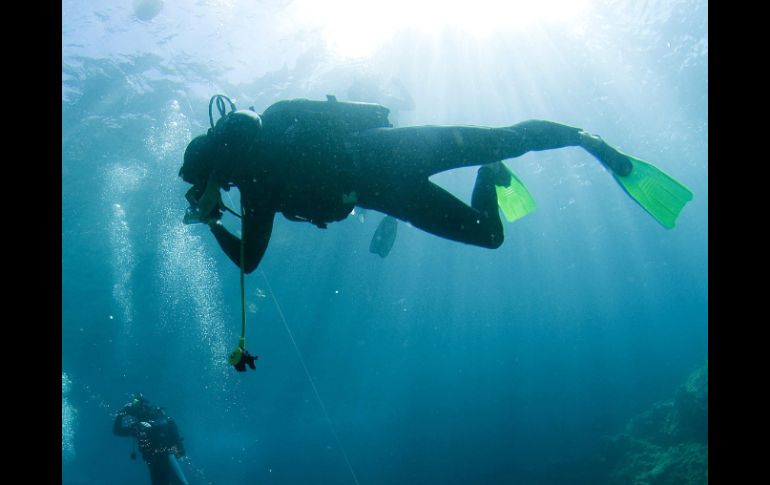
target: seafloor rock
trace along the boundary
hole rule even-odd
[[[676,433],[679,439],[683,441],[691,440],[703,442],[708,445],[708,363],[691,375],[683,386],[679,388],[674,400],[676,417],[675,421],[678,427]]]
[[[674,399],[655,403],[651,409],[631,419],[624,432],[609,439],[604,452],[604,462],[608,469],[608,482],[638,485],[702,484],[708,483],[708,363],[694,372],[676,392]]]

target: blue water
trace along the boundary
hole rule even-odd
[[[618,433],[632,416],[673,395],[678,386],[707,359],[708,329],[708,39],[706,1],[594,1],[579,22],[473,35],[455,25],[430,33],[413,27],[390,35],[368,54],[351,58],[334,51],[316,27],[304,28],[273,22],[292,7],[292,2],[176,1],[138,15],[132,2],[64,0],[62,12],[62,482],[70,484],[149,484],[147,466],[129,458],[132,441],[111,435],[113,414],[138,390],[177,419],[189,457],[181,464],[191,484],[426,484],[595,483],[603,473],[598,457],[603,437]],[[399,82],[413,99],[414,108],[397,110],[398,125],[439,124],[507,125],[532,118],[555,120],[597,133],[622,150],[654,163],[686,184],[695,194],[672,231],[664,229],[628,198],[599,163],[578,148],[531,153],[507,163],[527,185],[538,203],[536,212],[505,228],[506,240],[497,251],[447,241],[400,223],[394,248],[385,260],[367,251],[381,214],[356,214],[323,230],[277,217],[270,245],[259,270],[247,276],[247,348],[260,356],[256,370],[237,374],[225,361],[240,332],[239,273],[203,226],[183,226],[185,184],[176,176],[188,141],[208,128],[208,97],[221,92],[260,112],[277,100],[295,97],[348,99],[349,86],[362,78],[384,97]],[[433,180],[468,202],[475,168],[440,173]]]

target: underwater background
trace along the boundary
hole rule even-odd
[[[188,452],[181,466],[191,484],[434,484],[707,483],[708,309],[708,5],[705,0],[651,1],[424,2],[188,0],[64,0],[62,8],[62,484],[149,484],[147,465],[130,457],[133,440],[112,435],[114,413],[138,390],[176,419]],[[208,101],[220,92],[259,112],[280,99],[303,98],[378,102],[390,107],[394,125],[447,124],[503,126],[530,119],[546,119],[580,127],[675,176],[695,193],[672,230],[666,230],[633,202],[599,163],[579,147],[533,153],[505,162],[527,185],[538,204],[537,211],[504,228],[506,240],[498,250],[488,250],[438,238],[400,222],[393,250],[385,259],[369,252],[369,242],[383,214],[361,210],[324,230],[276,216],[272,239],[259,269],[246,277],[247,349],[259,356],[256,370],[238,374],[225,360],[240,335],[240,275],[204,225],[183,225],[186,185],[177,175],[187,142],[208,128]],[[439,173],[432,180],[469,202],[476,168]],[[222,222],[237,231],[237,221],[227,214]]]

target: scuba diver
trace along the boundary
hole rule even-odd
[[[150,469],[151,485],[187,485],[188,482],[183,473],[177,459],[186,456],[183,439],[179,434],[177,426],[173,418],[166,415],[162,408],[152,405],[141,393],[137,393],[131,401],[123,406],[116,416],[113,427],[113,433],[118,436],[127,436],[134,437],[144,460]],[[137,458],[134,450],[131,454],[132,459]]]
[[[190,205],[184,219],[186,223],[206,223],[224,252],[245,273],[253,272],[263,258],[270,239],[276,212],[291,220],[309,222],[321,228],[346,218],[356,206],[390,215],[436,236],[493,250],[503,244],[503,228],[497,205],[510,222],[533,211],[536,206],[525,186],[501,161],[530,152],[580,146],[606,167],[626,192],[665,227],[670,228],[693,193],[651,164],[617,151],[598,136],[575,127],[544,120],[530,120],[504,127],[454,126],[412,126],[393,128],[388,120],[389,108],[373,103],[341,102],[331,95],[324,101],[297,99],[276,102],[259,115],[253,109],[237,110],[234,103],[224,95],[215,95],[209,103],[210,128],[206,134],[195,137],[187,146],[179,176],[192,186],[185,195]],[[429,180],[430,175],[467,166],[479,166],[469,206]],[[220,189],[228,191],[234,186],[240,190],[241,213],[223,205]],[[220,221],[225,209],[241,218],[241,238],[231,233]],[[212,109],[215,102],[221,116],[215,125]]]

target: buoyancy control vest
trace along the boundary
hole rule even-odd
[[[370,129],[393,127],[388,119],[389,109],[379,104],[337,101],[334,96],[328,95],[325,101],[302,99],[283,100],[273,104],[262,113],[263,135],[269,138],[281,139],[286,146],[291,146],[290,151],[299,152],[307,151],[318,155],[309,159],[324,160],[337,179],[327,187],[323,187],[312,196],[313,201],[302,199],[302,194],[295,194],[294,198],[282,212],[285,217],[294,221],[306,221],[324,229],[328,223],[342,220],[348,216],[355,205],[355,197],[345,185],[346,172],[352,170],[344,159],[336,157],[344,148],[351,135]],[[296,173],[294,182],[306,186],[313,183],[312,177],[323,167],[313,165]],[[304,213],[292,210],[291,203],[304,208]],[[303,158],[296,153],[298,160]]]
[[[184,454],[184,448],[182,444],[183,439],[179,434],[175,421],[169,417],[160,417],[160,418],[144,421],[151,426],[148,427],[137,424],[137,434],[136,436],[139,448],[142,453],[143,457],[147,460],[155,456],[171,453],[179,453]]]

